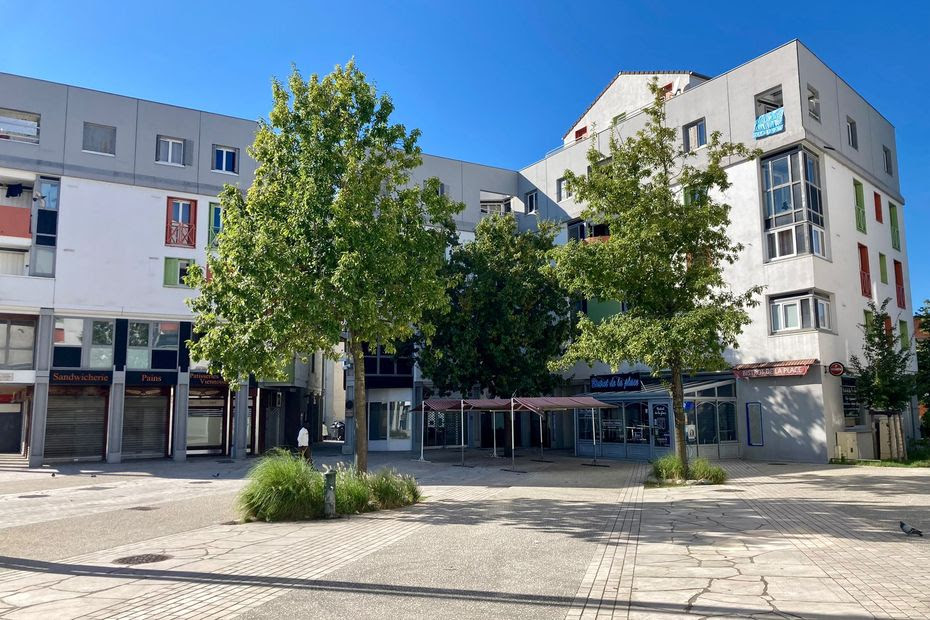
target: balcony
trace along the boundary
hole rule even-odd
[[[872,299],[872,292],[870,272],[860,270],[860,279],[861,289],[862,295],[868,298]]]
[[[174,221],[170,221],[166,229],[166,237],[165,244],[171,246],[195,248],[196,244],[196,226],[193,224]]]

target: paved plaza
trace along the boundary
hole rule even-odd
[[[234,498],[251,463],[195,460],[188,463],[150,462],[27,470],[7,464],[0,467],[0,618],[270,618],[287,617],[424,618],[428,617],[499,618],[925,618],[930,617],[927,577],[930,564],[930,538],[905,537],[898,529],[898,520],[930,527],[930,485],[926,470],[727,462],[731,480],[721,487],[643,488],[647,464],[611,462],[609,467],[586,467],[584,461],[557,453],[545,464],[526,454],[515,462],[523,474],[500,470],[510,464],[477,451],[468,453],[469,468],[456,467],[458,452],[428,452],[429,463],[412,462],[407,455],[372,454],[372,467],[390,465],[419,477],[427,499],[418,506],[328,521],[278,524],[235,522]],[[128,566],[115,561],[135,555],[165,556],[158,561]],[[341,457],[333,451],[318,458],[332,464]]]

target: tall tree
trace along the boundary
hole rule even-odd
[[[737,346],[737,337],[749,320],[746,309],[757,304],[758,285],[737,293],[729,288],[722,273],[725,265],[735,262],[743,246],[728,237],[730,206],[723,201],[723,192],[730,186],[724,164],[731,156],[754,158],[759,154],[742,145],[722,142],[719,131],[711,134],[707,148],[701,150],[704,165],[695,165],[696,153],[683,150],[675,129],[666,126],[663,94],[655,80],[649,85],[655,99],[646,110],[647,123],[635,136],[620,140],[612,131],[607,155],[598,150],[595,133],[588,154],[588,173],[580,176],[566,170],[565,179],[576,200],[584,205],[581,215],[588,222],[608,225],[610,238],[598,243],[571,242],[553,251],[557,276],[571,293],[585,297],[627,302],[628,310],[595,323],[585,316],[579,320],[579,332],[558,365],[563,367],[578,361],[602,361],[617,369],[625,362],[646,364],[656,376],[667,369],[674,410],[676,446],[686,470],[688,462],[684,437],[683,376],[684,372],[725,368],[724,349]]]
[[[915,343],[917,363],[917,372],[915,376],[915,391],[919,401],[925,408],[930,409],[930,338],[917,338]],[[915,319],[915,337],[918,329],[924,332],[930,331],[930,300],[925,300]],[[922,420],[922,428],[925,435],[930,435],[930,412],[926,412]]]
[[[476,387],[494,396],[508,397],[516,391],[527,396],[548,393],[561,379],[549,370],[547,363],[562,354],[569,330],[569,306],[565,292],[547,266],[556,232],[552,222],[541,222],[538,231],[519,232],[515,216],[509,214],[491,216],[481,220],[476,228],[474,240],[452,249],[446,273],[451,283],[450,293],[451,303],[449,312],[430,312],[426,318],[436,327],[430,341],[421,340],[417,355],[424,376],[429,377],[441,393],[458,392],[464,395]]]
[[[901,334],[895,329],[887,308],[891,298],[886,298],[879,306],[870,300],[868,306],[871,319],[860,326],[864,334],[862,356],[852,355],[849,363],[857,377],[857,389],[859,400],[873,412],[886,414],[888,419],[888,441],[891,458],[904,456],[893,446],[900,434],[900,415],[906,408],[914,392],[914,376],[909,370],[911,351],[910,340],[902,341]]]
[[[430,178],[422,187],[410,183],[409,172],[422,162],[417,130],[407,131],[403,125],[390,123],[393,105],[388,95],[378,94],[353,61],[322,78],[314,75],[306,82],[295,68],[286,85],[273,80],[273,104],[268,121],[261,121],[250,154],[258,163],[253,184],[245,195],[230,185],[222,191],[223,223],[216,252],[206,260],[211,278],[195,267],[185,281],[202,293],[188,303],[197,316],[192,353],[232,380],[251,372],[263,377],[279,377],[294,353],[321,350],[329,356],[344,339],[354,362],[355,380],[356,464],[359,470],[367,470],[367,429],[363,343],[380,343],[392,352],[394,344],[410,337],[416,324],[429,334],[430,326],[421,321],[423,313],[447,306],[446,281],[440,276],[446,247],[454,238],[453,214],[462,207],[440,195],[438,180]]]

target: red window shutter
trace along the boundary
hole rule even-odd
[[[205,269],[205,279],[208,283],[212,281],[213,277],[213,274],[208,264]]]
[[[881,223],[883,222],[882,201],[881,195],[875,191],[874,196],[875,218],[877,222]]]
[[[172,207],[173,198],[168,196],[167,201],[166,213],[165,234],[165,243],[170,245],[171,239],[171,225],[173,220]]]
[[[197,215],[197,200],[190,200],[191,217],[190,218],[191,235],[190,237],[192,241],[191,247],[196,247],[196,237]]]
[[[891,335],[892,333],[892,323],[890,317],[885,317],[884,326],[886,335]]]
[[[872,292],[871,279],[868,254],[868,250],[866,246],[858,243],[860,270],[860,279],[861,291],[864,296],[870,298],[872,297]]]
[[[585,126],[575,131],[575,139],[576,141],[581,139],[586,135],[587,131],[587,127]]]
[[[903,265],[900,261],[894,260],[894,271],[896,295],[897,306],[902,309],[906,308],[906,301],[903,278]]]

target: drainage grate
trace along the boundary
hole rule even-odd
[[[112,489],[114,487],[98,486],[90,486],[92,487],[87,487],[79,488],[76,490],[83,491],[99,491]]]
[[[19,498],[24,499],[44,498],[49,497],[47,494],[33,494],[29,495],[26,495],[18,496]]]
[[[198,481],[191,481],[190,484],[209,484],[213,481],[205,480],[202,480]]]
[[[139,511],[151,511],[158,510],[158,508],[157,507],[149,506],[136,506],[138,507],[134,507],[128,508],[128,510]]]
[[[172,558],[172,556],[159,554],[142,554],[140,555],[128,556],[116,559],[112,562],[115,564],[134,565],[159,562],[167,560]]]

